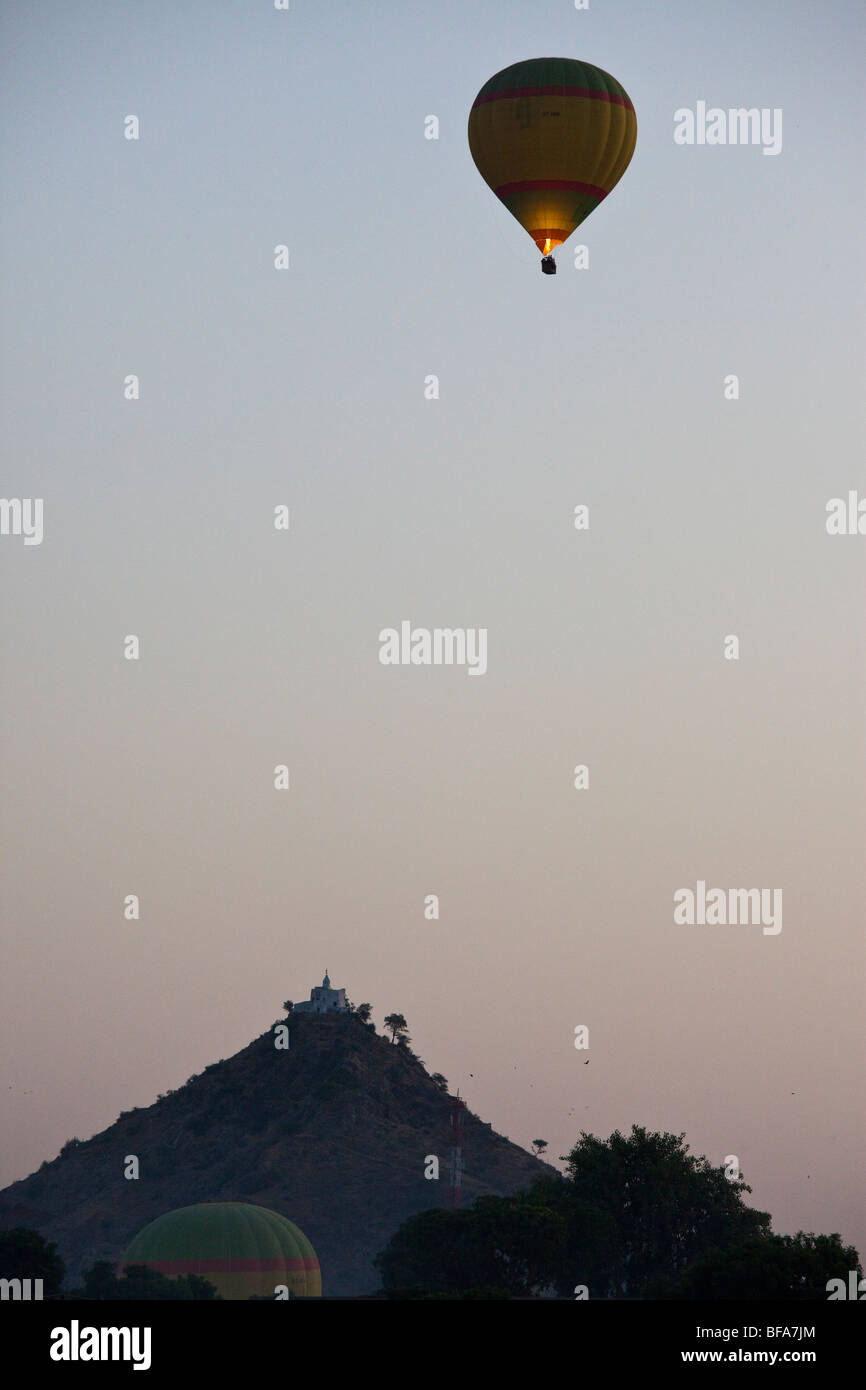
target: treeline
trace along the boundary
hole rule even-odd
[[[172,1279],[144,1265],[129,1265],[121,1275],[116,1274],[116,1265],[107,1261],[97,1261],[84,1273],[82,1286],[64,1290],[65,1266],[53,1242],[47,1242],[41,1234],[29,1228],[18,1227],[0,1231],[0,1269],[7,1280],[42,1280],[42,1299],[118,1301],[161,1300],[198,1301],[219,1298],[216,1288],[202,1277],[192,1274]]]
[[[636,1125],[627,1137],[616,1131],[606,1142],[585,1133],[565,1158],[567,1175],[542,1177],[528,1191],[509,1197],[482,1197],[468,1210],[430,1210],[408,1218],[376,1260],[385,1290],[391,1298],[474,1298],[556,1296],[574,1299],[828,1299],[828,1281],[847,1278],[848,1270],[861,1271],[857,1252],[836,1234],[781,1236],[771,1232],[769,1214],[747,1207],[743,1196],[751,1191],[742,1178],[728,1179],[724,1169],[690,1153],[682,1135],[650,1133]]]

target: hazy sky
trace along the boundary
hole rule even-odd
[[[634,1123],[679,1132],[717,1164],[733,1153],[777,1230],[839,1231],[862,1248],[864,785],[863,537],[827,535],[826,502],[866,488],[862,457],[862,7],[774,0],[554,3],[376,0],[365,3],[173,0],[55,3],[2,6],[2,497],[44,498],[43,544],[0,535],[0,832],[2,839],[3,1184],[242,1046],[329,972],[355,1001],[406,1014],[416,1051],[498,1129],[523,1145],[540,1135],[561,1155],[585,1128],[601,1136]],[[638,112],[637,150],[623,181],[559,253],[559,275],[542,278],[534,245],[478,176],[465,140],[469,107],[485,79],[514,60],[554,54],[582,58],[615,74]],[[488,672],[380,665],[378,633],[407,619],[415,625],[487,628]],[[782,109],[782,151],[674,144],[674,110],[697,105]],[[696,884],[783,889],[783,928],[675,925],[673,893]],[[440,894],[440,920],[424,920],[424,895]],[[290,532],[273,529],[276,504],[291,507]],[[123,919],[129,893],[141,895],[141,921]],[[725,374],[739,375],[740,400],[724,400]],[[127,374],[140,376],[141,400],[123,399]],[[272,788],[278,763],[290,766],[289,792]],[[124,660],[125,635],[139,635],[141,659]],[[590,269],[574,269],[572,246],[589,246]],[[573,529],[576,504],[590,507],[590,530]],[[573,789],[575,764],[589,766],[589,790]],[[590,1052],[573,1048],[578,1024],[590,1027]],[[740,661],[724,659],[726,635],[739,636]],[[290,247],[290,269],[273,269],[277,244]],[[123,138],[127,115],[139,117],[140,140]]]

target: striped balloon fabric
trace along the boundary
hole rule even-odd
[[[566,239],[614,187],[627,168],[635,148],[637,124],[633,105],[621,84],[606,71],[585,62],[561,58],[542,58],[515,63],[495,75],[482,87],[471,108],[468,126],[470,152],[483,178],[546,256]]]
[[[322,1288],[319,1263],[312,1245],[299,1228],[282,1215],[252,1203],[200,1203],[164,1213],[137,1234],[126,1251],[122,1264],[144,1264],[172,1278],[188,1274],[200,1275],[212,1283],[224,1300],[246,1300],[253,1296],[274,1298],[276,1286],[285,1286],[294,1297],[321,1297]]]

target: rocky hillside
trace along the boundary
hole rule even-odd
[[[449,1203],[450,1102],[407,1047],[393,1044],[353,1016],[295,1015],[290,1020],[290,1048],[277,1051],[271,1029],[230,1059],[216,1063],[152,1106],[123,1113],[114,1124],[88,1141],[65,1146],[58,1158],[0,1192],[0,1228],[25,1224],[56,1243],[68,1267],[67,1286],[96,1258],[119,1260],[132,1236],[162,1212],[201,1201],[248,1201],[279,1211],[300,1226],[315,1246],[321,1264],[325,1294],[360,1294],[379,1287],[371,1261],[408,1214]],[[501,1136],[469,1112],[464,1112],[463,1205],[486,1193],[503,1195],[525,1186],[549,1167]],[[424,1179],[425,1155],[439,1155],[440,1181]],[[126,1180],[123,1167],[129,1154],[139,1157],[140,1178]]]

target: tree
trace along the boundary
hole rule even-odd
[[[73,1297],[88,1300],[111,1301],[167,1300],[186,1301],[214,1300],[221,1298],[214,1286],[201,1276],[190,1274],[171,1279],[146,1265],[127,1265],[122,1276],[117,1276],[113,1262],[103,1260],[95,1262],[84,1274],[84,1288],[73,1291]]]
[[[448,1083],[447,1078],[442,1074],[438,1072],[432,1074],[431,1079],[441,1091],[447,1093],[448,1087]]]
[[[615,1219],[608,1211],[576,1196],[572,1184],[557,1173],[538,1177],[524,1197],[529,1205],[538,1205],[559,1215],[565,1225],[565,1242],[557,1262],[548,1271],[549,1281],[561,1296],[573,1298],[575,1285],[586,1285],[592,1298],[604,1297],[609,1281],[609,1272],[616,1253],[617,1232]]]
[[[585,1283],[593,1291],[602,1289],[615,1223],[606,1213],[569,1198],[569,1184],[557,1174],[539,1179],[529,1191],[508,1197],[482,1197],[470,1208],[457,1212],[438,1210],[425,1212],[409,1218],[394,1235],[376,1260],[386,1292],[414,1290],[414,1296],[467,1296],[470,1290],[499,1289],[512,1296],[532,1296],[552,1287],[570,1297],[576,1282]]]
[[[48,1243],[38,1231],[24,1227],[18,1227],[0,1231],[0,1276],[9,1279],[43,1279],[42,1295],[44,1299],[56,1298],[60,1295],[65,1271],[64,1263],[57,1253],[55,1243]]]
[[[461,1287],[476,1287],[495,1282],[495,1271],[486,1252],[478,1251],[469,1238],[470,1212],[435,1209],[411,1215],[393,1235],[385,1248],[373,1261],[380,1271],[385,1291],[414,1289],[419,1293],[448,1292]]]
[[[532,1142],[533,1153],[538,1157],[548,1146],[548,1141],[541,1139],[534,1139]]]
[[[439,1295],[465,1295],[469,1290],[498,1289],[517,1296],[530,1294],[549,1285],[549,1269],[555,1266],[564,1246],[565,1224],[557,1214],[538,1206],[532,1206],[517,1198],[483,1197],[472,1208],[460,1211],[432,1210],[413,1215],[401,1226],[374,1263],[381,1271],[385,1291],[406,1290]]]
[[[372,1006],[368,1001],[359,1005],[355,1011],[356,1015],[361,1022],[365,1024],[369,1023],[372,1011]]]
[[[494,1282],[516,1296],[529,1296],[540,1293],[553,1284],[566,1247],[567,1229],[562,1215],[547,1205],[527,1202],[523,1193],[506,1197],[485,1196],[478,1199],[473,1208],[477,1241],[495,1251],[499,1276]]]
[[[385,1017],[384,1022],[384,1026],[392,1031],[392,1043],[395,1042],[400,1035],[406,1035],[408,1031],[408,1025],[403,1015],[399,1013],[393,1013]]]
[[[767,1236],[770,1224],[769,1214],[746,1207],[742,1195],[751,1191],[742,1178],[728,1180],[723,1165],[713,1168],[704,1156],[691,1155],[682,1135],[653,1133],[634,1125],[628,1137],[616,1130],[606,1142],[584,1132],[566,1158],[571,1196],[606,1212],[614,1220],[615,1234],[603,1297],[643,1297],[650,1281],[676,1278],[690,1262],[714,1249],[724,1250],[752,1236]]]
[[[385,1290],[415,1291],[414,1296],[465,1296],[468,1290],[502,1289],[514,1296],[534,1296],[551,1287],[571,1298],[576,1285],[586,1285],[590,1298],[726,1299],[827,1299],[829,1279],[846,1280],[849,1271],[861,1272],[857,1251],[835,1235],[774,1236],[768,1214],[745,1206],[746,1182],[725,1178],[725,1169],[690,1153],[682,1135],[653,1133],[634,1125],[629,1136],[616,1131],[606,1142],[584,1132],[567,1157],[568,1174],[545,1173],[527,1191],[507,1198],[483,1197],[465,1211],[428,1211],[407,1219],[376,1259]]]
[[[294,1003],[290,1000],[286,1000],[283,1005],[284,1010],[289,1014],[293,1013]]]
[[[844,1246],[838,1234],[826,1235],[798,1232],[794,1237],[771,1234],[752,1237],[724,1251],[714,1249],[687,1267],[677,1280],[659,1282],[650,1289],[650,1296],[664,1299],[751,1300],[827,1300],[827,1282],[840,1277],[846,1281],[849,1269],[862,1274],[858,1253],[853,1246]]]

